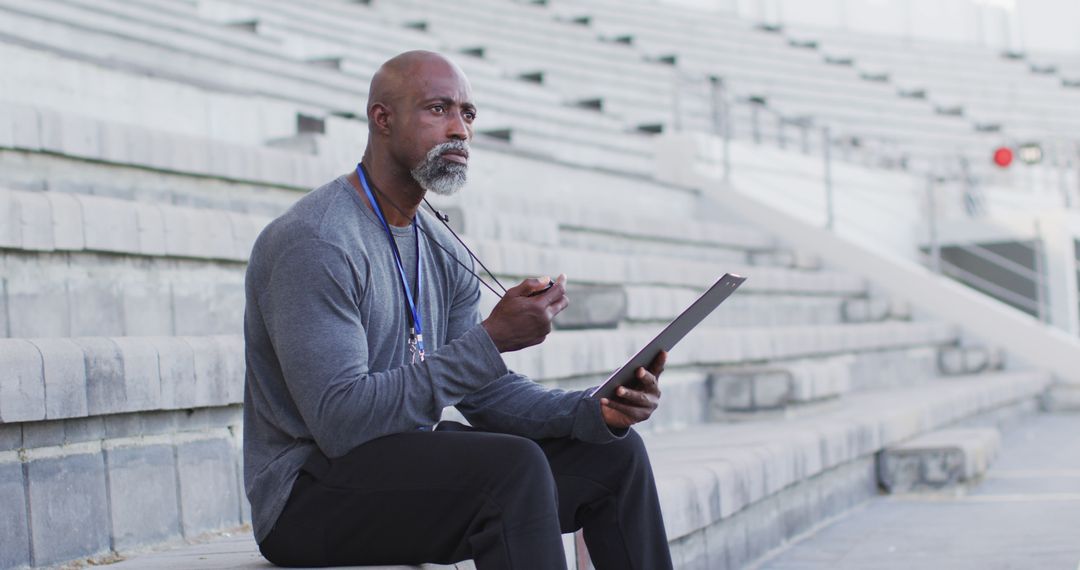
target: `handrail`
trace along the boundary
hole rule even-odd
[[[959,244],[952,246],[967,252],[1019,276],[1036,282],[1040,281],[1041,276],[1037,272],[976,243],[969,244]]]
[[[781,148],[786,147],[785,125],[794,125],[803,132],[803,154],[809,153],[812,145],[807,133],[816,131],[823,164],[822,184],[825,202],[825,228],[835,232],[836,217],[832,173],[834,160],[844,160],[853,148],[839,143],[853,136],[868,144],[856,149],[857,156],[880,164],[884,160],[900,161],[914,158],[917,162],[904,163],[904,170],[916,175],[925,176],[928,182],[926,193],[930,227],[931,251],[927,264],[935,271],[950,276],[1030,311],[1046,323],[1049,313],[1048,285],[1041,241],[1034,245],[1035,269],[1029,268],[977,244],[962,244],[957,247],[1003,270],[1033,282],[1035,289],[1035,300],[1030,299],[941,259],[941,247],[937,230],[937,187],[940,182],[954,181],[963,183],[967,195],[977,194],[978,178],[972,173],[969,161],[961,154],[931,157],[912,151],[896,152],[897,156],[876,151],[874,146],[896,148],[897,141],[884,138],[835,131],[832,124],[815,125],[812,117],[792,117],[772,107],[764,99],[743,99],[733,96],[724,78],[707,74],[708,102],[711,109],[711,134],[723,140],[723,178],[730,182],[731,174],[730,146],[733,138],[734,108],[750,108],[751,138],[757,145],[765,142],[758,117],[763,114],[776,122],[776,143]],[[687,84],[702,85],[702,76],[691,76],[676,70],[675,75],[674,127],[681,131],[685,125],[682,115],[686,107],[681,99],[685,93],[682,87]],[[978,215],[982,208],[969,209],[969,215]],[[1063,200],[1069,194],[1063,189]],[[1080,143],[1073,142],[1077,147],[1080,152]]]
[[[1040,311],[1040,304],[1028,298],[960,268],[952,263],[943,259],[939,261],[942,273],[967,282],[972,286],[979,288],[1010,303],[1021,307],[1038,315]]]

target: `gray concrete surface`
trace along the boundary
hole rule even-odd
[[[1024,420],[1005,432],[1001,454],[982,482],[960,493],[881,497],[827,525],[775,555],[758,566],[761,570],[878,569],[1052,569],[1076,570],[1080,565],[1080,414],[1040,414]]]
[[[897,445],[890,446],[878,454],[879,481],[883,490],[895,494],[914,491],[939,490],[977,480],[985,474],[1000,448],[1000,434],[997,428],[950,428],[927,433]]]
[[[276,568],[261,556],[249,530],[244,529],[210,541],[182,548],[143,555],[107,566],[111,569],[122,570],[189,570],[195,568],[206,570],[268,570]],[[475,566],[469,562],[456,565],[392,566],[381,566],[347,567],[368,570],[475,570]]]

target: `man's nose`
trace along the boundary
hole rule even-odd
[[[464,117],[457,113],[449,122],[447,135],[449,139],[462,140],[469,140],[471,137],[471,127],[466,121]]]

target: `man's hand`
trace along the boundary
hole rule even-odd
[[[661,393],[658,383],[659,376],[663,372],[667,356],[667,351],[661,351],[647,367],[637,368],[636,381],[618,388],[614,399],[602,398],[600,402],[603,419],[610,428],[624,429],[648,419],[658,406]]]
[[[560,275],[550,289],[543,291],[550,284],[550,278],[536,279],[528,279],[510,289],[495,307],[487,319],[482,323],[500,353],[518,350],[541,343],[551,331],[553,318],[568,306],[569,302],[565,290],[566,275]]]

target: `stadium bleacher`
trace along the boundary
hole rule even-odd
[[[45,567],[81,560],[112,561],[152,548],[183,543],[249,523],[240,456],[243,373],[243,274],[250,247],[261,229],[307,191],[349,170],[365,147],[367,84],[379,62],[408,49],[434,49],[454,56],[470,77],[480,110],[469,185],[458,197],[433,199],[503,282],[544,274],[568,273],[575,305],[541,346],[505,356],[508,366],[552,387],[574,388],[597,384],[724,271],[748,275],[747,285],[671,355],[660,412],[642,427],[656,472],[677,568],[739,568],[878,493],[878,452],[914,437],[953,425],[999,425],[1030,411],[1055,379],[1050,372],[1011,361],[964,327],[885,295],[866,274],[841,270],[733,213],[703,217],[702,204],[710,190],[658,179],[655,130],[714,131],[711,95],[695,78],[718,74],[732,99],[762,97],[770,107],[915,156],[947,152],[976,156],[998,139],[973,129],[972,121],[1000,123],[1008,133],[1065,132],[1080,121],[1073,91],[988,52],[915,47],[818,31],[769,32],[729,16],[672,10],[641,0],[461,0],[452,11],[434,0],[289,2],[277,0],[0,0],[0,323],[0,564],[0,568]],[[260,564],[249,541],[195,564]],[[738,138],[751,138],[753,106],[736,105],[731,116]],[[581,543],[567,536],[571,566],[586,570]],[[898,97],[898,86],[927,89],[927,100]],[[934,113],[934,105],[961,105],[962,118]],[[791,45],[798,36],[819,42],[816,49]],[[867,80],[859,72],[888,74],[889,82]],[[1014,82],[990,91],[1006,71]]]

